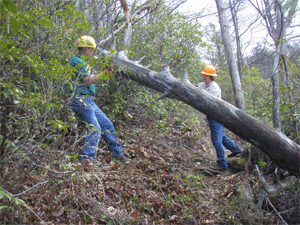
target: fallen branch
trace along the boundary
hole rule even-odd
[[[205,173],[209,175],[209,176],[213,176],[217,175],[222,174],[222,172],[209,168],[201,168],[196,170],[200,171],[201,173]]]
[[[36,184],[33,186],[18,194],[14,194],[13,196],[15,196],[15,197],[23,194],[29,191],[39,185],[44,184],[49,182],[50,181],[46,181]]]
[[[275,212],[282,221],[282,222],[284,225],[288,225],[286,222],[281,216],[273,205],[269,199],[268,197],[266,200],[267,202]]]
[[[94,173],[93,175],[94,175],[96,179],[100,182],[102,189],[103,195],[103,199],[107,198],[106,197],[105,194],[105,190],[102,182],[100,178]]]
[[[71,171],[62,171],[62,172],[55,170],[53,170],[49,168],[39,165],[35,163],[32,163],[32,165],[34,165],[40,168],[42,168],[49,171],[59,174],[64,174],[73,173],[74,171],[75,170]]]
[[[40,223],[47,225],[47,224],[38,214],[34,212],[32,208],[25,203],[26,202],[18,198],[14,197],[14,195],[7,191],[3,189],[2,190],[12,197],[9,198],[13,198],[9,200],[15,203],[13,204],[19,204],[25,207],[31,211],[40,221]],[[0,190],[1,192],[1,187]],[[16,203],[17,202],[19,203]]]

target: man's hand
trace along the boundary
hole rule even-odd
[[[90,85],[95,83],[99,81],[99,77],[103,74],[100,73],[96,73],[98,74],[92,74],[88,76],[83,76],[82,79],[85,84],[85,85],[90,86]]]
[[[102,68],[102,72],[94,74],[92,74],[88,76],[83,76],[82,79],[85,84],[85,85],[89,86],[90,85],[98,82],[103,79],[98,79],[101,77],[108,77],[108,78],[112,75],[113,71],[113,65],[108,65],[110,66],[105,66],[105,68]],[[108,79],[104,79],[107,84],[106,80],[110,80]]]

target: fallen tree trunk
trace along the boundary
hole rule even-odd
[[[281,168],[294,173],[299,173],[300,163],[300,146],[287,137],[287,136],[278,130],[264,123],[225,101],[217,98],[187,82],[176,78],[169,72],[169,69],[166,65],[161,72],[156,72],[144,67],[133,61],[129,60],[124,52],[120,52],[117,54],[113,54],[112,57],[113,62],[126,67],[132,69],[132,73],[128,73],[131,79],[141,84],[157,91],[161,92],[168,97],[177,99],[191,106],[197,110],[209,116],[220,123],[234,133],[243,139],[253,144],[259,148],[265,153]],[[103,54],[108,54],[110,52],[102,51]]]

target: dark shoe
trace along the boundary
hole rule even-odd
[[[117,157],[113,156],[113,159],[115,159],[123,163],[130,162],[130,159],[123,155]]]
[[[238,153],[232,153],[227,156],[230,158],[235,157],[239,155],[240,154],[242,153],[240,152],[236,152]]]
[[[209,168],[216,171],[222,172],[228,170],[228,168],[220,167],[217,163],[215,164],[214,164],[211,166]]]

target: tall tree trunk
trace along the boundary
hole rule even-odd
[[[233,4],[231,0],[229,1],[230,5],[230,9],[232,17],[234,27],[236,43],[237,47],[237,52],[238,70],[240,78],[241,80],[242,75],[243,57],[242,58],[241,42],[241,38],[239,32],[239,26],[238,21],[236,4],[239,4],[236,2],[234,3]]]
[[[279,43],[276,48],[276,50],[273,64],[271,82],[272,82],[273,102],[273,127],[279,129],[280,131],[280,94],[279,81],[278,68],[280,60],[281,50],[281,44]]]
[[[143,85],[163,93],[163,96],[177,99],[191,106],[197,110],[209,116],[220,123],[240,137],[256,146],[266,153],[279,167],[292,172],[299,173],[300,163],[300,146],[295,143],[280,131],[256,119],[243,111],[221,99],[217,98],[185,81],[175,78],[169,71],[168,67],[164,67],[163,72],[156,72],[144,67],[133,61],[129,60],[124,52],[120,52],[112,55],[113,62],[131,69],[133,72],[127,74],[131,79],[138,82]],[[108,51],[102,50],[101,54],[110,54]]]
[[[122,7],[124,11],[126,20],[126,25],[124,37],[124,47],[126,48],[130,46],[130,44],[132,33],[132,29],[131,18],[129,8],[127,3],[126,0],[120,0],[121,2]]]
[[[226,18],[226,15],[222,0],[215,0],[217,6],[219,17],[220,26],[221,26],[222,39],[224,46],[226,55],[226,59],[228,64],[231,77],[236,105],[239,108],[245,111],[245,103],[239,74],[233,49],[231,43],[230,36],[230,32],[228,26],[228,22]]]

